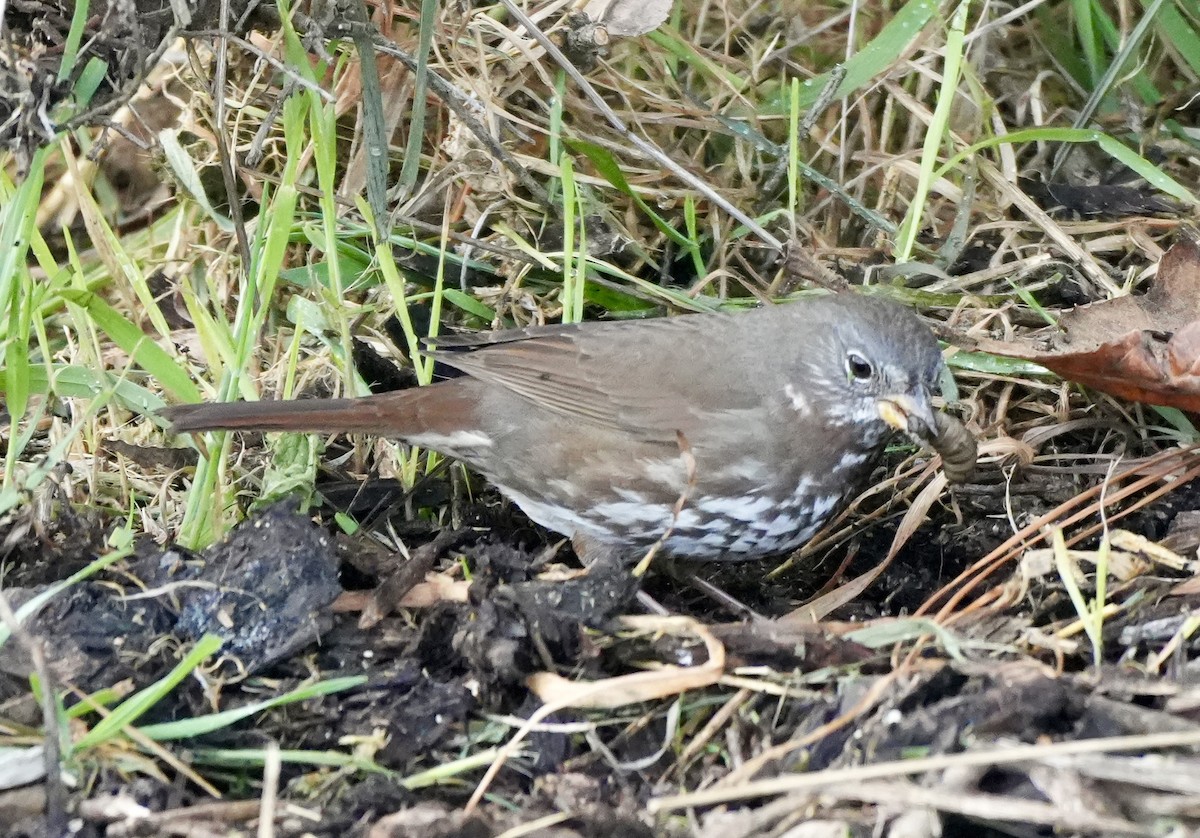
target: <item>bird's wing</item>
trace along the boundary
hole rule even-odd
[[[676,443],[678,433],[689,434],[695,414],[687,405],[703,405],[706,410],[729,411],[754,408],[758,402],[749,387],[752,370],[731,380],[712,375],[709,352],[725,353],[727,322],[726,316],[693,315],[650,322],[538,328],[534,334],[500,333],[498,337],[477,342],[463,342],[474,351],[437,351],[430,353],[436,359],[478,379],[503,386],[547,410],[651,440]]]
[[[589,324],[585,326],[578,324],[550,324],[545,325],[485,332],[466,332],[455,334],[442,334],[432,337],[421,339],[421,345],[431,352],[449,350],[456,352],[481,350],[491,346],[559,335],[571,335],[583,329],[594,328],[596,324]]]

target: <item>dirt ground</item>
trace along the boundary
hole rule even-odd
[[[1139,153],[1116,162],[1078,139],[1032,137],[1019,160],[986,157],[932,178],[911,261],[892,271],[937,94],[955,10],[920,1],[864,14],[861,55],[896,54],[825,102],[774,78],[823,79],[844,56],[850,11],[805,4],[681,4],[642,29],[612,11],[604,31],[560,8],[534,10],[601,104],[498,4],[304,4],[285,27],[277,4],[104,3],[73,19],[74,3],[9,2],[0,54],[0,133],[6,152],[0,240],[21,256],[4,265],[4,466],[0,521],[0,836],[479,836],[1180,836],[1200,834],[1200,692],[1197,688],[1200,528],[1195,374],[1174,338],[1199,331],[1200,268],[1158,269],[1194,241],[1195,207],[1178,194],[1200,182],[1190,53],[1166,30],[1200,23],[1196,10],[1171,3],[1131,85],[1174,84],[1157,105],[1104,110],[1093,122]],[[976,471],[948,486],[937,453],[897,440],[858,499],[795,555],[748,562],[689,563],[658,555],[643,578],[617,559],[582,567],[570,544],[532,523],[476,474],[362,435],[173,438],[155,412],[167,403],[239,395],[337,395],[354,376],[378,392],[418,385],[417,336],[566,320],[577,237],[587,279],[575,314],[592,318],[638,317],[862,285],[914,307],[943,341],[950,373],[942,401],[980,444]],[[1081,4],[1044,3],[988,41],[990,11],[971,22],[968,78],[937,162],[990,133],[984,91],[1007,128],[1065,129],[1081,107],[1070,54],[1053,63],[1055,14],[1079,15]],[[786,220],[789,95],[813,112],[794,167],[808,166]],[[260,310],[246,314],[247,278],[273,252],[278,261]],[[1071,312],[1115,299],[1141,302],[1098,326]],[[1130,380],[1141,357],[1103,328],[1176,365]],[[696,185],[708,184],[764,226],[750,231]],[[387,147],[382,189],[368,151],[376,129]],[[562,217],[568,189],[579,188],[590,214]],[[27,213],[19,202],[26,178],[44,178]],[[922,35],[894,44],[894,18]],[[641,142],[687,164],[669,171]],[[256,316],[244,357],[232,339]],[[420,20],[436,22],[423,64]],[[637,129],[624,136],[607,119],[617,111]],[[769,245],[799,240],[802,260]],[[1080,146],[1059,170],[1054,147]],[[1063,119],[1033,120],[1049,102]],[[273,248],[270,222],[288,217]],[[240,386],[220,377],[242,364]]]

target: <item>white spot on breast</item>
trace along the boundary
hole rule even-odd
[[[811,500],[811,510],[810,517],[814,520],[823,521],[837,506],[839,501],[839,497],[835,495],[825,495]]]
[[[660,487],[641,492],[624,487],[613,487],[604,500],[584,508],[566,508],[548,502],[539,490],[532,496],[501,486],[501,490],[534,521],[559,533],[618,544],[630,550],[644,549],[665,535],[665,551],[695,558],[740,558],[785,552],[806,543],[842,502],[841,492],[829,492],[822,478],[800,478],[784,500],[756,495],[732,496],[716,494],[691,493],[677,512],[675,503],[666,503]],[[680,475],[678,460],[650,461],[663,477]],[[868,459],[868,454],[844,454],[838,467],[850,467]],[[562,497],[553,479],[546,484],[546,495]],[[648,492],[657,502],[646,502]]]
[[[841,469],[849,469],[854,468],[864,463],[868,459],[869,454],[864,452],[848,451],[842,455],[836,468]]]
[[[766,540],[778,539],[778,537],[788,534],[794,531],[797,525],[797,519],[790,515],[784,514],[776,517],[768,526],[764,534]]]
[[[571,481],[559,478],[555,478],[547,481],[547,486],[555,493],[561,496],[573,498],[580,494],[580,489],[578,485]]]
[[[768,498],[762,497],[709,497],[699,501],[697,505],[700,512],[710,515],[727,518],[731,518],[743,522],[754,522],[762,518],[763,514],[775,506],[775,502]]]
[[[665,486],[677,493],[682,493],[686,486],[686,470],[682,459],[676,458],[662,460],[644,460],[640,462],[645,478]]]
[[[477,431],[457,431],[449,434],[423,433],[406,436],[405,440],[412,445],[439,450],[446,451],[493,447],[493,440],[488,435]]]
[[[767,478],[773,473],[762,461],[750,458],[732,460],[723,464],[716,476],[717,480],[745,480],[755,485],[760,485],[766,482]]]
[[[670,522],[671,510],[664,505],[625,501],[611,501],[598,504],[591,508],[589,515],[597,518],[610,520],[621,527],[628,527],[634,524],[660,524],[664,529]]]
[[[793,408],[799,414],[803,416],[808,414],[810,410],[808,399],[801,391],[789,383],[785,387],[785,394],[788,398]]]
[[[569,537],[582,535],[606,541],[608,534],[605,530],[576,513],[563,507],[534,500],[528,496],[504,486],[499,486],[503,494],[519,507],[530,519],[541,526]]]

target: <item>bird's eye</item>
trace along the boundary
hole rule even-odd
[[[874,373],[874,369],[871,363],[859,353],[853,351],[847,354],[846,363],[846,368],[849,379],[853,381],[865,381],[871,379]]]

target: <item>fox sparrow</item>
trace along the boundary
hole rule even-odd
[[[605,549],[641,551],[658,542],[671,554],[700,559],[744,559],[784,552],[800,545],[860,490],[893,429],[922,442],[935,441],[940,422],[929,402],[943,360],[933,335],[913,313],[891,302],[845,293],[738,313],[701,314],[653,320],[538,327],[474,336],[437,337],[434,357],[466,375],[425,387],[361,398],[190,405],[165,410],[177,432],[217,429],[354,432],[392,436],[460,459],[483,474],[532,519],[550,529]]]

